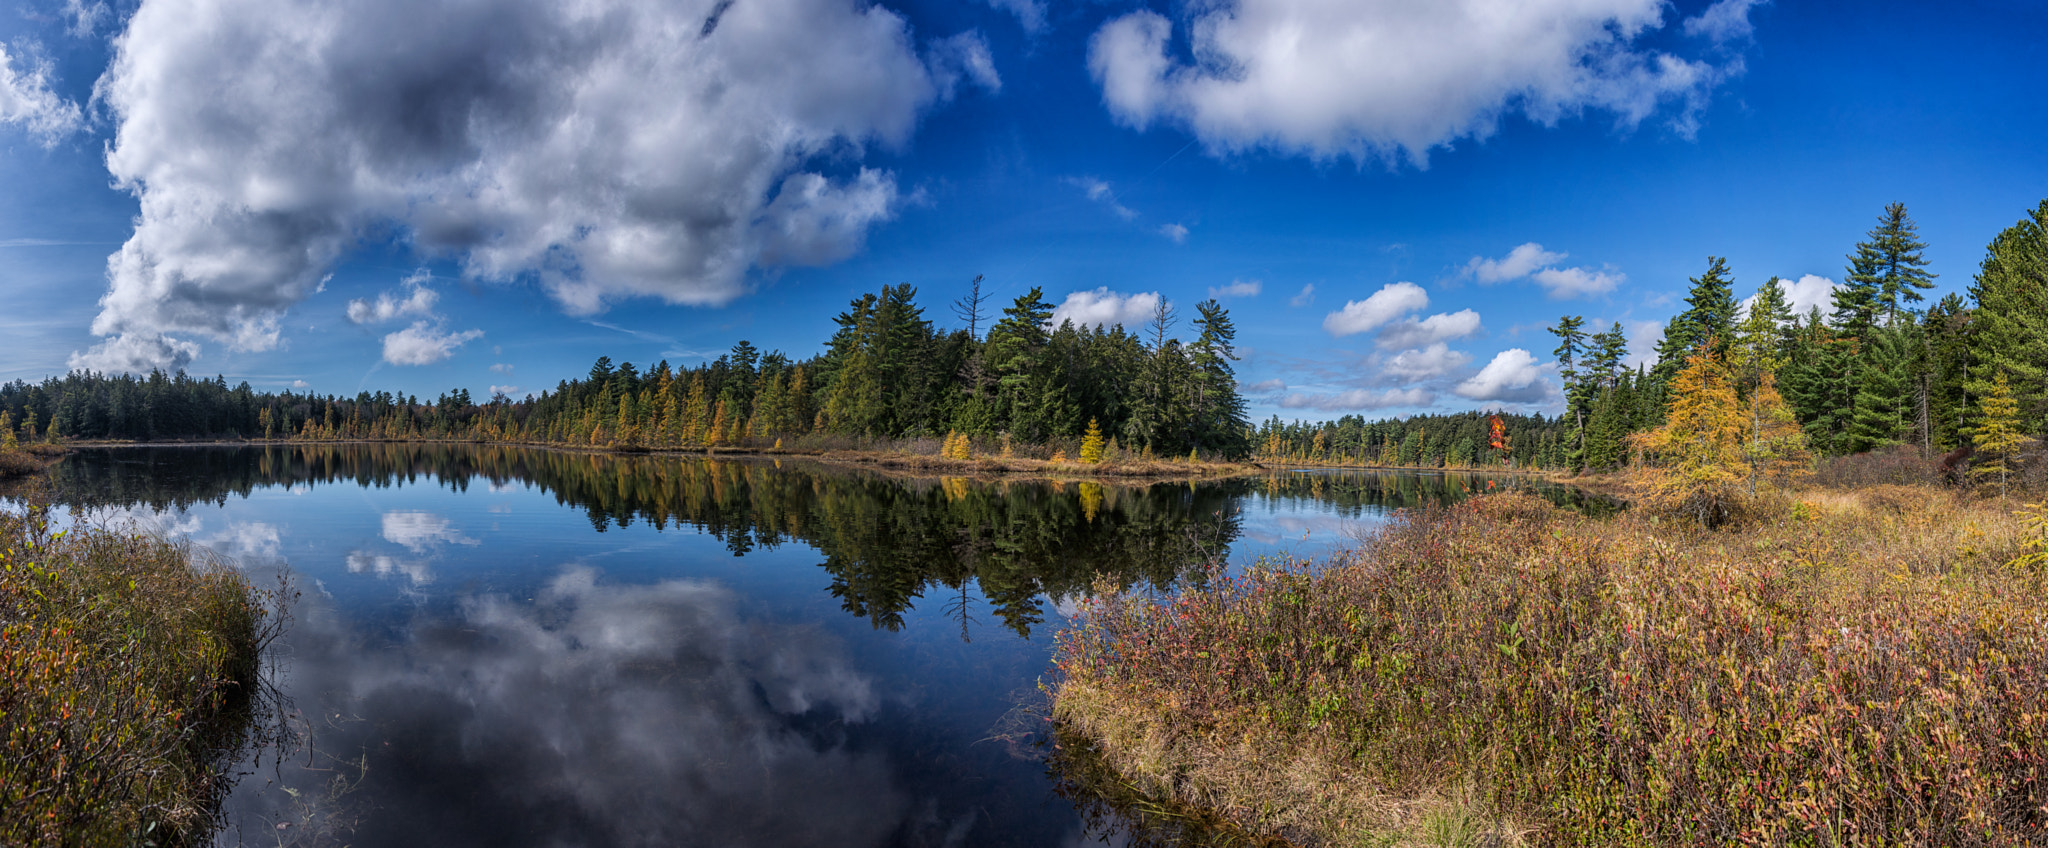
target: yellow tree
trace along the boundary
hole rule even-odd
[[[1749,467],[1749,494],[1755,496],[1759,479],[1781,484],[1810,470],[1811,456],[1807,438],[1794,413],[1775,386],[1775,375],[1769,371],[1762,371],[1750,392],[1745,405],[1749,432],[1744,451]]]
[[[1654,465],[1640,472],[1649,506],[1693,517],[1704,526],[1713,526],[1726,517],[1746,471],[1745,443],[1749,428],[1739,399],[1719,357],[1704,343],[1671,382],[1666,423],[1658,429],[1630,437],[1635,447],[1654,459]]]
[[[1080,450],[1080,462],[1088,464],[1100,464],[1103,459],[1104,438],[1096,419],[1091,417]]]
[[[1982,476],[1997,474],[2004,495],[2013,462],[2029,440],[2018,426],[2018,404],[2013,394],[2006,374],[2001,371],[1979,400],[1980,418],[1972,438],[1977,451],[1985,455],[1989,460],[1978,464],[1971,473]]]

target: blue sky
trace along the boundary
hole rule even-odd
[[[1965,289],[1988,241],[2048,194],[2048,97],[2041,88],[2037,46],[2048,42],[2048,8],[2020,0],[1935,4],[1613,0],[1160,3],[1033,0],[861,3],[850,0],[594,0],[577,16],[548,1],[27,0],[0,17],[0,329],[0,379],[40,379],[75,366],[125,370],[172,364],[268,389],[531,392],[584,372],[593,358],[693,364],[744,339],[800,357],[816,353],[848,300],[886,284],[912,282],[935,322],[977,273],[1001,303],[1036,285],[1077,319],[1133,321],[1156,296],[1184,309],[1214,293],[1235,318],[1253,415],[1314,418],[1482,408],[1557,409],[1547,325],[1567,313],[1628,327],[1633,351],[1645,353],[1710,255],[1726,256],[1744,295],[1774,274],[1796,283],[1795,302],[1820,299],[1885,203],[1907,203],[1943,292]]]

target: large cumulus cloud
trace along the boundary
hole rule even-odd
[[[147,0],[131,16],[97,92],[117,125],[106,163],[118,184],[137,195],[141,209],[132,238],[109,261],[110,286],[92,330],[111,339],[73,365],[129,368],[190,358],[195,338],[213,339],[245,351],[275,347],[284,311],[317,290],[331,266],[362,239],[405,238],[426,255],[452,256],[477,280],[537,282],[571,312],[592,313],[618,297],[648,296],[679,304],[721,304],[743,293],[751,267],[832,262],[857,249],[871,225],[892,215],[901,197],[893,175],[860,165],[865,146],[906,142],[922,110],[959,84],[999,85],[978,38],[946,40],[922,58],[904,18],[855,0],[592,0],[573,4],[541,0]]]
[[[1428,151],[1461,138],[1490,136],[1504,115],[1519,113],[1544,124],[1591,109],[1610,113],[1621,126],[1634,127],[1669,103],[1679,104],[1672,126],[1689,135],[1706,96],[1720,79],[1740,70],[1739,59],[1717,64],[1639,47],[1642,35],[1663,25],[1664,0],[1360,0],[1230,0],[1189,4],[1185,55],[1174,50],[1175,22],[1153,11],[1136,11],[1106,23],[1090,45],[1089,66],[1114,117],[1140,130],[1156,122],[1185,127],[1216,151],[1268,148],[1322,158],[1344,155],[1424,162]],[[1747,4],[1722,5],[1710,28],[1719,33],[1746,22]]]

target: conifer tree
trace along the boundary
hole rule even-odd
[[[1702,344],[1669,383],[1667,419],[1661,427],[1632,437],[1637,446],[1656,460],[1656,467],[1646,473],[1647,498],[1653,506],[1692,517],[1705,526],[1717,525],[1730,511],[1736,483],[1744,479],[1748,464],[1744,452],[1748,431],[1739,400],[1723,364],[1710,345]]]
[[[1844,287],[1852,293],[1845,303],[1854,322],[1844,326],[1859,329],[1871,326],[1881,314],[1886,326],[1896,325],[1903,306],[1910,313],[1910,304],[1924,300],[1920,292],[1933,286],[1934,275],[1925,270],[1926,262],[1922,254],[1927,245],[1918,239],[1917,226],[1907,214],[1904,204],[1895,202],[1887,205],[1864,242],[1859,242],[1851,256]]]
[[[1970,394],[1981,397],[1989,393],[1993,374],[2007,379],[2023,431],[2038,433],[2048,424],[2048,199],[2044,201],[2025,218],[2000,233],[1990,244],[1970,292],[1977,305],[1971,321],[1970,372],[1977,377],[1965,385]]]
[[[1978,422],[1972,437],[1978,452],[1988,459],[1972,468],[1974,474],[1987,476],[1993,474],[1998,476],[2002,495],[2006,491],[2009,478],[2020,452],[2029,440],[2020,428],[2018,407],[2006,374],[2000,373],[1988,385],[1986,392],[1980,397]]]
[[[1095,418],[1090,418],[1088,424],[1079,453],[1079,461],[1086,464],[1100,464],[1103,460],[1104,440],[1102,432]]]
[[[1858,453],[1902,443],[1905,437],[1908,407],[1908,342],[1906,329],[1894,327],[1875,327],[1868,330],[1857,368],[1851,414],[1842,444],[1845,453]]]
[[[1666,384],[1701,345],[1711,342],[1717,355],[1724,354],[1732,336],[1731,332],[1737,308],[1725,258],[1710,255],[1707,269],[1701,276],[1689,279],[1692,286],[1686,299],[1687,309],[1671,320],[1657,349],[1659,361],[1652,373],[1652,381],[1660,385]]]

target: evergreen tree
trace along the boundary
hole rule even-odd
[[[1909,329],[1900,327],[1874,327],[1868,331],[1856,371],[1851,413],[1842,444],[1845,453],[1858,453],[1902,443],[1906,437],[1909,405]]]
[[[1918,238],[1916,225],[1907,214],[1904,204],[1895,202],[1887,205],[1864,242],[1859,242],[1850,256],[1845,286],[1853,292],[1846,304],[1855,322],[1844,326],[1859,329],[1869,326],[1881,314],[1887,326],[1896,325],[1903,305],[1923,301],[1921,291],[1932,287],[1935,275],[1925,271],[1926,261],[1922,254],[1927,246]]]
[[[1732,292],[1732,284],[1724,257],[1709,256],[1707,270],[1699,277],[1689,279],[1691,286],[1686,301],[1687,309],[1671,320],[1657,349],[1659,361],[1652,372],[1652,380],[1660,385],[1667,383],[1701,345],[1711,343],[1716,356],[1723,355],[1730,340],[1737,304]]]
[[[2048,199],[2044,201],[2025,218],[2000,233],[1991,243],[1969,293],[1978,305],[1973,314],[1969,344],[1971,381],[1965,387],[1971,395],[1982,397],[1990,392],[1993,376],[2006,378],[2024,431],[2039,433],[2048,421]]]

